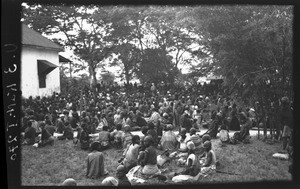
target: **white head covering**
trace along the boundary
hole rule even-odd
[[[118,180],[111,176],[108,177],[107,177],[102,181],[102,185],[107,186],[118,186]]]

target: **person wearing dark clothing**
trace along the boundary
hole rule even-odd
[[[102,131],[99,132],[99,138],[100,148],[101,150],[105,150],[109,148],[110,146],[110,132],[108,130],[108,126],[103,126]]]
[[[237,109],[236,104],[233,104],[232,107],[232,109],[230,113],[231,116],[231,120],[229,126],[229,130],[238,131],[240,130],[240,125],[237,115]]]
[[[34,129],[32,126],[32,125],[31,121],[27,121],[27,128],[25,130],[24,140],[23,144],[33,145],[35,143],[36,133],[35,127]]]
[[[148,125],[148,129],[149,129],[147,133],[147,134],[152,136],[153,140],[153,145],[156,146],[157,146],[158,142],[158,138],[157,131],[156,132],[155,127],[153,123],[151,122],[149,122]]]
[[[209,134],[212,138],[216,138],[218,132],[219,126],[222,124],[220,123],[221,121],[220,113],[218,116],[216,112],[213,112],[211,118],[212,116],[212,120],[213,120],[209,129],[208,135]]]
[[[49,145],[53,145],[54,143],[54,138],[48,130],[46,129],[45,125],[46,124],[42,122],[40,125],[40,126],[42,130],[41,137],[41,141],[40,141],[38,146],[41,147],[43,147],[49,144]]]
[[[118,186],[131,186],[131,184],[128,179],[126,175],[127,172],[125,166],[123,165],[119,165],[117,168],[116,176],[118,181]]]
[[[63,114],[61,114],[59,119],[57,120],[56,124],[57,128],[57,132],[59,133],[63,133],[65,128],[64,121],[65,123],[64,119],[65,115]]]
[[[183,115],[182,128],[184,128],[189,131],[192,127],[193,125],[193,123],[189,115],[187,114],[185,114]]]
[[[293,128],[293,113],[291,108],[289,104],[289,100],[287,97],[283,97],[281,100],[281,104],[280,121],[281,126],[283,129],[282,135],[283,145],[283,150],[286,150],[287,147],[290,139],[291,139]]]
[[[82,131],[80,132],[80,136],[79,138],[81,149],[85,150],[89,149],[90,143],[90,138],[87,130],[87,126],[84,122],[81,127],[82,127]]]
[[[45,125],[46,123],[45,128],[52,136],[53,136],[56,129],[55,126],[51,125],[51,122],[48,120],[46,120]]]
[[[87,170],[86,174],[87,178],[93,179],[97,179],[109,173],[107,171],[105,168],[104,160],[104,156],[102,152],[97,151],[99,148],[99,142],[94,142],[91,144],[91,148],[92,152],[88,154],[86,161],[87,163]]]
[[[137,115],[136,121],[136,125],[140,127],[147,126],[147,121],[142,117],[142,113],[140,112],[138,112]]]
[[[146,136],[144,139],[144,143],[146,147],[145,152],[144,150],[144,155],[143,155],[141,160],[140,161],[143,168],[142,169],[142,173],[148,175],[152,175],[158,172],[159,170],[157,164],[157,154],[156,150],[153,145],[154,143],[154,141],[152,137],[150,136]]]
[[[64,139],[72,140],[73,138],[73,130],[69,122],[65,122],[65,129],[62,136],[57,138],[60,140],[66,140]]]

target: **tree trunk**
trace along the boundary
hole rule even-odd
[[[96,104],[98,102],[97,99],[97,94],[96,89],[97,83],[96,72],[92,62],[89,63],[90,79],[91,79],[90,82],[90,86],[93,93],[94,99]]]

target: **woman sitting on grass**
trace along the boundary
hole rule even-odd
[[[41,141],[40,141],[38,146],[41,147],[43,147],[47,145],[53,145],[54,143],[54,138],[50,133],[45,127],[45,123],[43,121],[40,125],[40,126],[42,130],[41,137]]]
[[[91,144],[91,148],[92,152],[88,154],[86,162],[87,162],[87,169],[86,176],[89,178],[93,179],[97,179],[103,176],[108,174],[109,173],[105,170],[104,163],[104,157],[102,152],[97,151],[99,148],[99,142],[94,142]]]
[[[243,142],[244,144],[249,143],[250,143],[250,135],[249,131],[251,124],[250,126],[250,121],[246,114],[243,112],[242,111],[239,115],[239,122],[241,123],[240,130],[240,131],[234,133],[233,137],[231,138],[230,139],[230,144],[237,144],[239,142]]]
[[[32,145],[35,143],[36,135],[36,131],[32,126],[32,122],[29,120],[28,119],[26,126],[27,124],[27,128],[25,129],[24,140],[23,144]]]
[[[151,136],[152,136],[153,142],[153,144],[152,145],[156,147],[157,145],[158,139],[157,130],[156,132],[154,123],[150,122],[148,124],[148,130],[147,134]]]
[[[200,165],[198,156],[195,154],[194,149],[195,151],[195,146],[193,142],[191,141],[190,141],[187,143],[188,153],[189,154],[186,162],[186,169],[180,174],[187,175],[195,176],[199,173],[200,169]]]
[[[130,131],[130,127],[129,125],[125,125],[124,128],[124,133],[122,137],[122,145],[123,149],[127,149],[127,148],[132,142],[132,133]]]
[[[179,153],[180,152],[183,152],[184,153],[188,151],[187,147],[186,134],[187,133],[185,128],[182,128],[178,137],[179,144],[178,145],[179,150],[178,148]]]
[[[100,148],[101,150],[105,150],[109,148],[110,146],[110,132],[108,130],[108,126],[103,126],[102,129],[103,130],[99,132],[99,138]]]
[[[82,127],[82,131],[80,131],[79,139],[80,143],[80,145],[81,149],[85,150],[89,149],[90,145],[90,141],[91,143],[90,138],[88,132],[88,125],[87,127],[86,123],[84,123],[80,126]]]
[[[147,176],[153,175],[159,172],[159,170],[157,164],[157,155],[156,150],[153,145],[154,143],[153,138],[150,136],[146,136],[144,139],[144,144],[146,148],[144,152],[142,153],[140,153],[139,161],[142,167],[142,174],[149,175]]]
[[[127,172],[132,168],[138,164],[138,159],[140,143],[140,137],[138,135],[134,135],[132,138],[132,142],[125,151],[123,155],[124,155],[124,159],[122,163],[125,167]]]
[[[125,165],[120,165],[117,167],[117,171],[116,175],[118,183],[118,186],[131,186],[131,184],[126,175],[127,171],[125,167],[123,166]]]
[[[166,131],[163,135],[160,141],[161,146],[163,151],[167,150],[172,151],[176,150],[177,146],[178,146],[178,142],[176,136],[176,135],[173,131],[173,126],[170,124],[169,123],[166,127]]]
[[[204,164],[203,162],[202,165],[200,173],[204,174],[208,174],[215,170],[216,170],[216,157],[215,153],[212,149],[212,146],[211,141],[205,141],[203,145],[205,149],[206,153],[206,156],[204,160]]]
[[[196,133],[196,129],[195,128],[191,128],[190,131],[190,137],[188,141],[186,142],[191,141],[194,143],[195,147],[194,151],[197,156],[202,156],[204,153],[204,149],[202,145],[203,144],[201,139],[199,135]]]
[[[110,138],[112,141],[113,146],[116,148],[121,149],[122,147],[122,138],[124,134],[125,133],[121,130],[122,128],[122,124],[117,124],[116,127],[116,129],[110,133]]]
[[[73,133],[73,129],[68,121],[66,121],[65,124],[65,129],[64,127],[63,135],[59,137],[58,136],[58,140],[66,140],[64,139],[72,140],[74,135]]]

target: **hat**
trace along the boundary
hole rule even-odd
[[[102,185],[107,186],[118,186],[118,180],[111,176],[108,177],[107,177],[102,181]]]
[[[209,149],[210,149],[212,145],[210,141],[205,141],[203,145],[204,148]]]
[[[249,111],[255,112],[256,111],[252,108],[251,107]]]
[[[60,114],[59,117],[65,117],[65,115],[64,114]]]
[[[167,112],[163,113],[163,117],[167,117],[169,115],[166,113]]]
[[[192,141],[188,141],[190,142],[187,142],[187,148],[190,150],[194,150],[195,149],[195,145]]]
[[[76,181],[72,178],[69,178],[65,180],[62,184],[64,186],[77,186],[77,185]]]

